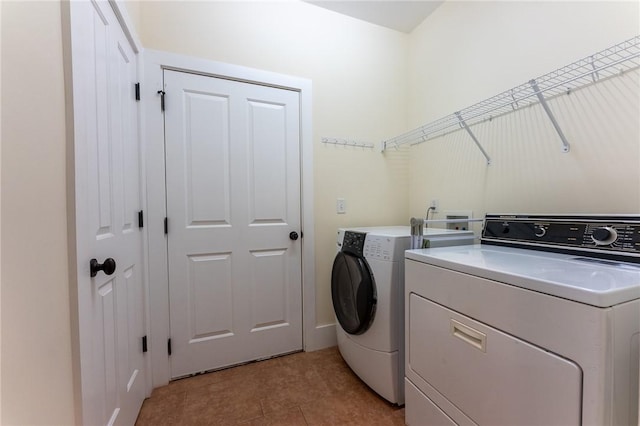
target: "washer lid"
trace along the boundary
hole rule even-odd
[[[488,245],[470,245],[406,251],[405,258],[489,279],[551,295],[599,307],[607,307],[640,298],[640,265],[578,256]]]

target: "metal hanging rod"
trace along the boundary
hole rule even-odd
[[[454,223],[469,222],[476,223],[483,222],[485,218],[458,218],[454,219],[424,219],[423,222],[424,224],[437,223]]]
[[[321,142],[327,144],[332,144],[336,145],[356,147],[369,148],[373,148],[374,144],[345,139],[335,138],[322,137]]]
[[[546,99],[564,94],[640,67],[640,35],[628,40],[525,83],[449,115],[382,142],[382,151],[405,144],[415,145],[463,129],[467,131],[490,164],[490,158],[468,127],[537,103],[541,103],[562,141],[564,153],[569,151],[569,144],[554,116],[547,104]]]

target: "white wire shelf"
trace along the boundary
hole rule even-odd
[[[473,134],[469,127],[536,103],[541,103],[562,141],[564,153],[569,151],[569,144],[551,111],[546,103],[546,99],[564,94],[640,67],[640,35],[628,40],[525,83],[449,115],[382,142],[382,151],[406,144],[415,145],[463,129],[467,131],[490,164],[490,158]]]
[[[330,144],[344,146],[367,148],[373,149],[375,144],[371,143],[362,142],[354,140],[337,138],[322,137],[321,142],[325,144]]]

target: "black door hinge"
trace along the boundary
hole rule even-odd
[[[161,111],[165,111],[165,91],[161,90],[160,89],[157,93],[161,95]]]
[[[167,346],[168,354],[170,357],[172,354],[172,352],[171,337],[170,339],[169,337]]]
[[[147,342],[147,337],[146,335],[142,337],[142,352],[145,353],[148,351]]]
[[[142,210],[138,212],[138,224],[139,228],[143,228],[144,227],[143,216],[143,212]]]
[[[164,233],[167,234],[168,234],[168,219],[169,218],[165,217],[164,222]]]
[[[138,82],[139,83],[135,83],[135,99],[136,101],[140,101],[140,83]]]

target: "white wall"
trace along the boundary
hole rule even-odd
[[[141,13],[141,2],[136,0],[115,0],[120,2],[120,5],[125,7],[131,23],[137,32],[140,27],[142,26],[141,21],[142,18]]]
[[[640,142],[639,79],[637,71],[571,94],[551,100],[549,104],[571,145],[570,153],[562,153],[560,140],[540,106],[528,108],[471,128],[492,158],[492,164],[488,166],[468,135],[462,130],[411,148],[411,194],[410,212],[415,215],[423,214],[430,199],[440,199],[440,210],[471,210],[479,217],[486,212],[553,213],[640,213]],[[466,107],[637,35],[640,31],[639,2],[446,2],[411,34],[409,60],[409,126],[413,128]]]
[[[408,222],[407,157],[392,153],[384,156],[379,153],[378,142],[405,129],[407,35],[340,15],[299,1],[284,2],[140,2],[141,27],[138,32],[145,48],[161,50],[282,73],[311,79],[313,86],[313,116],[316,259],[316,320],[318,324],[334,323],[334,316],[330,298],[330,272],[335,250],[335,230],[340,226],[403,224]],[[377,143],[374,150],[324,146],[320,141],[322,136],[350,138]],[[346,198],[347,215],[336,215],[335,204],[338,197]]]
[[[68,276],[65,164],[65,110],[60,3],[56,1],[36,2],[3,2],[1,4],[2,101],[1,216],[2,227],[1,302],[2,326],[1,380],[2,384],[2,424],[49,424],[69,425],[74,423]]]

